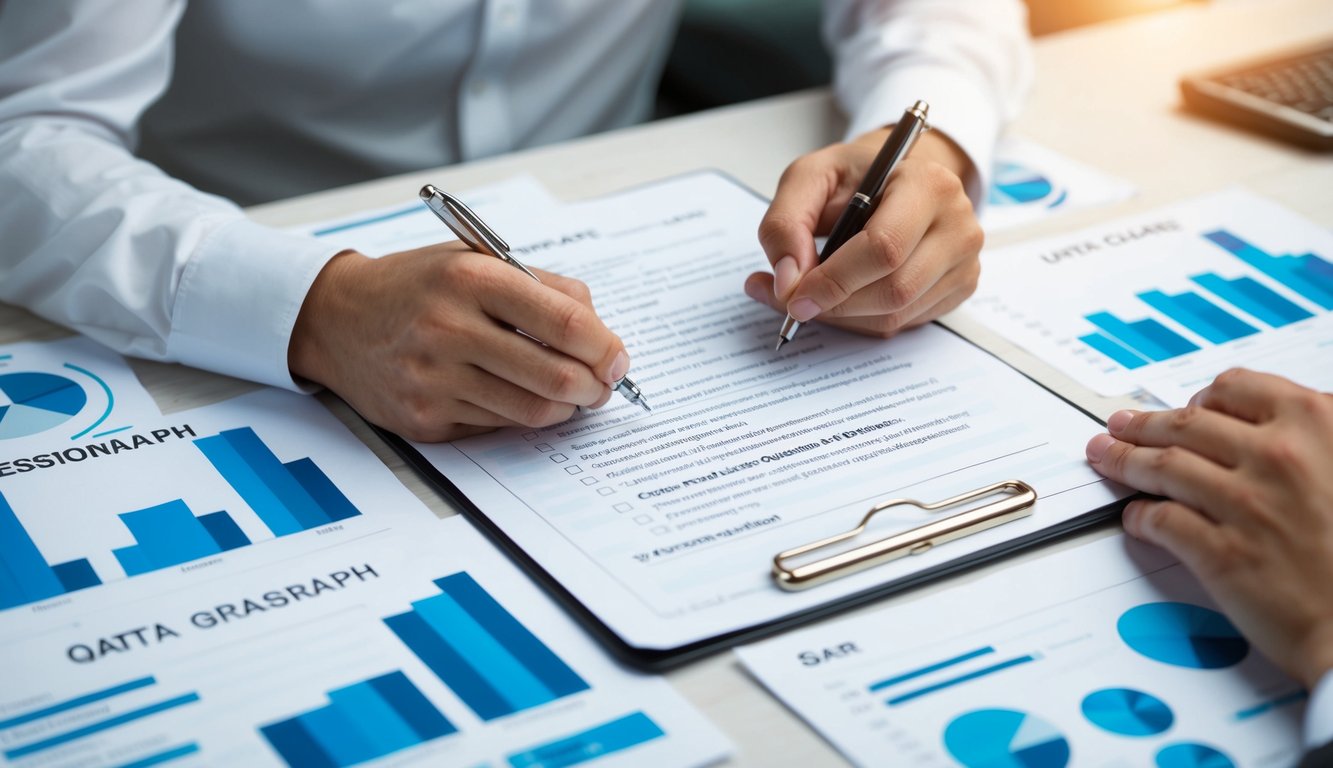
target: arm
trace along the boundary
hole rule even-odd
[[[1333,395],[1316,392],[1277,376],[1232,369],[1197,394],[1185,409],[1152,413],[1119,411],[1108,419],[1109,434],[1095,436],[1087,446],[1087,458],[1098,473],[1165,499],[1132,502],[1124,512],[1124,526],[1131,535],[1167,548],[1186,565],[1257,648],[1313,692],[1306,731],[1310,747],[1333,739]]]
[[[928,321],[958,306],[976,286],[982,236],[972,208],[984,198],[995,141],[1004,123],[1016,114],[1031,75],[1023,5],[1015,0],[977,0],[954,3],[926,0],[879,3],[842,0],[826,4],[825,35],[835,54],[835,92],[850,117],[849,140],[800,158],[787,169],[760,229],[760,239],[775,274],[752,274],[745,285],[748,295],[802,321],[812,318],[872,335],[885,336]],[[919,98],[929,101],[932,127],[890,180],[881,204],[863,231],[819,267],[813,237],[827,233],[889,132],[886,126]]]
[[[130,154],[136,124],[144,110],[161,95],[171,76],[172,38],[185,4],[177,0],[128,0],[114,3],[53,0],[46,2],[0,4],[0,149],[0,230],[7,234],[0,252],[0,300],[20,305],[126,353],[161,360],[169,360],[295,389],[287,364],[287,341],[306,289],[337,248],[263,227],[247,220],[237,206],[172,179]]]

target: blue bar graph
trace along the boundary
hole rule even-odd
[[[1311,313],[1249,277],[1227,279],[1215,274],[1207,273],[1190,277],[1192,281],[1226,301],[1273,327],[1280,327],[1312,317]]]
[[[883,679],[869,685],[867,690],[874,692],[971,660],[983,656],[995,653],[993,646],[986,646],[937,662]]]
[[[1151,318],[1126,323],[1108,312],[1100,312],[1085,316],[1088,321],[1136,352],[1154,361],[1161,361],[1199,350],[1198,346]]]
[[[86,558],[50,566],[5,499],[0,493],[0,610],[27,604],[97,585],[101,583]]]
[[[1100,333],[1093,333],[1078,337],[1081,341],[1110,358],[1127,369],[1134,369],[1147,365],[1150,361],[1105,335]]]
[[[153,766],[161,765],[199,752],[200,748],[197,743],[188,743],[159,752],[121,765],[116,768],[149,768]]]
[[[320,527],[361,513],[309,458],[282,463],[250,428],[223,431],[217,435],[199,439],[194,442],[223,477],[255,512],[275,536],[283,536]]]
[[[400,670],[382,676],[328,692],[329,705],[285,720],[259,727],[260,732],[289,766],[309,766],[317,768],[341,768],[385,756],[456,732],[456,728]]]
[[[510,755],[506,760],[512,768],[563,768],[577,765],[643,744],[666,735],[664,731],[644,713],[637,712],[568,737]]]
[[[59,746],[64,744],[186,705],[201,700],[197,693],[189,693],[123,713],[79,728],[19,747],[4,751],[5,759],[13,760]]]
[[[137,545],[112,550],[129,577],[210,556],[236,547],[250,544],[249,540],[225,512],[217,512],[197,519],[183,500],[175,500],[167,503],[118,515],[136,539]]]
[[[63,701],[47,705],[37,710],[0,721],[0,731],[63,712],[156,684],[155,677],[149,676],[130,681]]]
[[[1206,239],[1231,253],[1244,262],[1323,308],[1333,310],[1333,264],[1313,253],[1277,256],[1268,253],[1225,230],[1217,230],[1203,235]]]
[[[1172,295],[1156,290],[1137,294],[1138,298],[1200,336],[1217,345],[1258,333],[1258,329],[1225,311],[1193,292],[1188,292]]]
[[[889,706],[897,706],[929,694],[949,688],[1017,666],[1035,661],[1038,657],[1031,655],[1024,655],[1001,662],[979,669],[918,689],[889,698],[885,703]]]
[[[588,689],[589,685],[466,573],[459,573],[434,581],[443,593],[412,603],[413,611],[385,618],[385,622],[413,652],[483,720],[490,720],[534,707]]]

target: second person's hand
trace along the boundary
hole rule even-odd
[[[601,407],[611,396],[610,384],[626,374],[630,363],[622,341],[596,317],[587,288],[582,282],[534,269],[540,283],[492,256],[476,253],[455,241],[373,259],[351,251],[336,256],[317,277],[297,318],[288,353],[292,373],[328,387],[370,421],[410,439],[432,442],[450,440],[507,426],[547,426],[568,419],[578,406]]]
[[[984,238],[961,180],[971,167],[966,155],[948,139],[934,132],[924,134],[890,178],[880,203],[864,228],[820,266],[813,238],[828,233],[866,173],[890,128],[865,133],[850,143],[833,145],[797,159],[783,174],[772,203],[760,224],[759,240],[775,272],[751,274],[744,285],[747,295],[802,322],[812,319],[865,334],[888,337],[901,330],[923,324],[955,308],[974,291],[980,272],[979,254]]]

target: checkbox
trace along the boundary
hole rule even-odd
[[[636,523],[643,525],[653,522],[653,518],[648,515],[638,515],[633,518]]]
[[[590,486],[595,484],[599,481],[596,477],[585,477],[581,479],[581,483],[586,486]]]
[[[550,459],[554,462],[558,463],[562,463],[568,461],[568,457],[561,453],[555,453],[550,455]]]
[[[538,451],[543,452],[550,452],[554,450],[550,444],[541,443],[534,446]]]
[[[564,468],[568,475],[574,475],[581,474],[583,471],[580,465],[571,465]]]
[[[657,526],[651,529],[650,529],[653,534],[660,535],[666,534],[670,532],[670,528],[666,526]]]
[[[598,489],[598,493],[603,496],[607,496],[611,495],[616,492],[614,489],[608,486],[604,486],[599,488]]]
[[[627,512],[633,509],[631,504],[622,502],[614,505],[615,511],[623,513],[623,512]]]
[[[528,432],[523,434],[523,436],[526,441],[530,441],[535,440],[539,436],[537,432]]]

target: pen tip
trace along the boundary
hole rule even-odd
[[[780,351],[781,347],[788,341],[785,337],[780,336],[775,347],[775,351]]]

